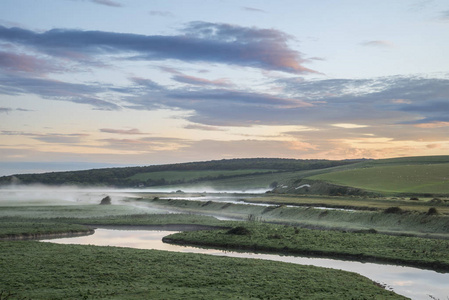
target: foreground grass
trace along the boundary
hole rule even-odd
[[[380,261],[417,266],[440,270],[449,271],[449,241],[445,240],[398,236],[392,236],[372,233],[369,231],[357,233],[350,233],[335,231],[314,230],[278,225],[253,222],[247,223],[229,230],[197,231],[172,234],[163,240],[175,243],[183,243],[207,246],[222,247],[230,249],[244,249],[275,252],[293,253],[305,255],[313,255],[348,258],[360,260]]]
[[[0,242],[0,268],[3,274],[9,274],[0,278],[0,291],[12,294],[10,299],[173,299],[406,299],[379,287],[369,280],[357,274],[336,270],[268,261],[158,251],[108,247],[64,245],[28,241],[26,242]]]

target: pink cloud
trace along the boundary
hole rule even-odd
[[[423,128],[430,129],[434,128],[449,127],[449,122],[439,121],[441,122],[433,122],[429,123],[415,124],[414,126],[419,128]]]

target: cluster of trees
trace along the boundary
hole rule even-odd
[[[142,173],[165,171],[216,170],[270,169],[280,172],[319,169],[326,168],[358,162],[357,160],[349,160],[338,161],[313,159],[309,160],[270,158],[252,158],[250,159],[228,159],[200,162],[181,163],[177,164],[157,165],[138,167],[109,168],[78,171],[58,172],[52,172],[40,174],[20,174],[12,176],[6,176],[0,177],[0,185],[4,185],[16,182],[27,184],[37,183],[53,185],[71,184],[82,185],[100,185],[122,187],[136,186],[140,182],[130,179],[131,176]],[[168,184],[165,180],[149,182],[151,186]]]

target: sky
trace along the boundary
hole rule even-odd
[[[449,3],[445,0],[309,1],[301,0],[265,1],[235,0],[1,0],[0,5],[0,175],[119,166],[149,165],[236,158],[269,157],[308,159],[332,159],[380,158],[449,154]]]

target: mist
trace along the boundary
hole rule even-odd
[[[66,205],[89,204],[99,204],[104,197],[109,196],[112,204],[130,204],[126,200],[141,198],[142,194],[151,193],[169,193],[176,197],[181,197],[185,193],[218,194],[224,195],[229,194],[258,194],[265,193],[268,189],[234,190],[220,190],[205,186],[199,187],[176,187],[172,186],[168,187],[152,188],[126,188],[122,189],[109,187],[81,187],[73,185],[55,186],[51,186],[39,184],[31,185],[10,185],[0,187],[0,206],[11,205]]]

